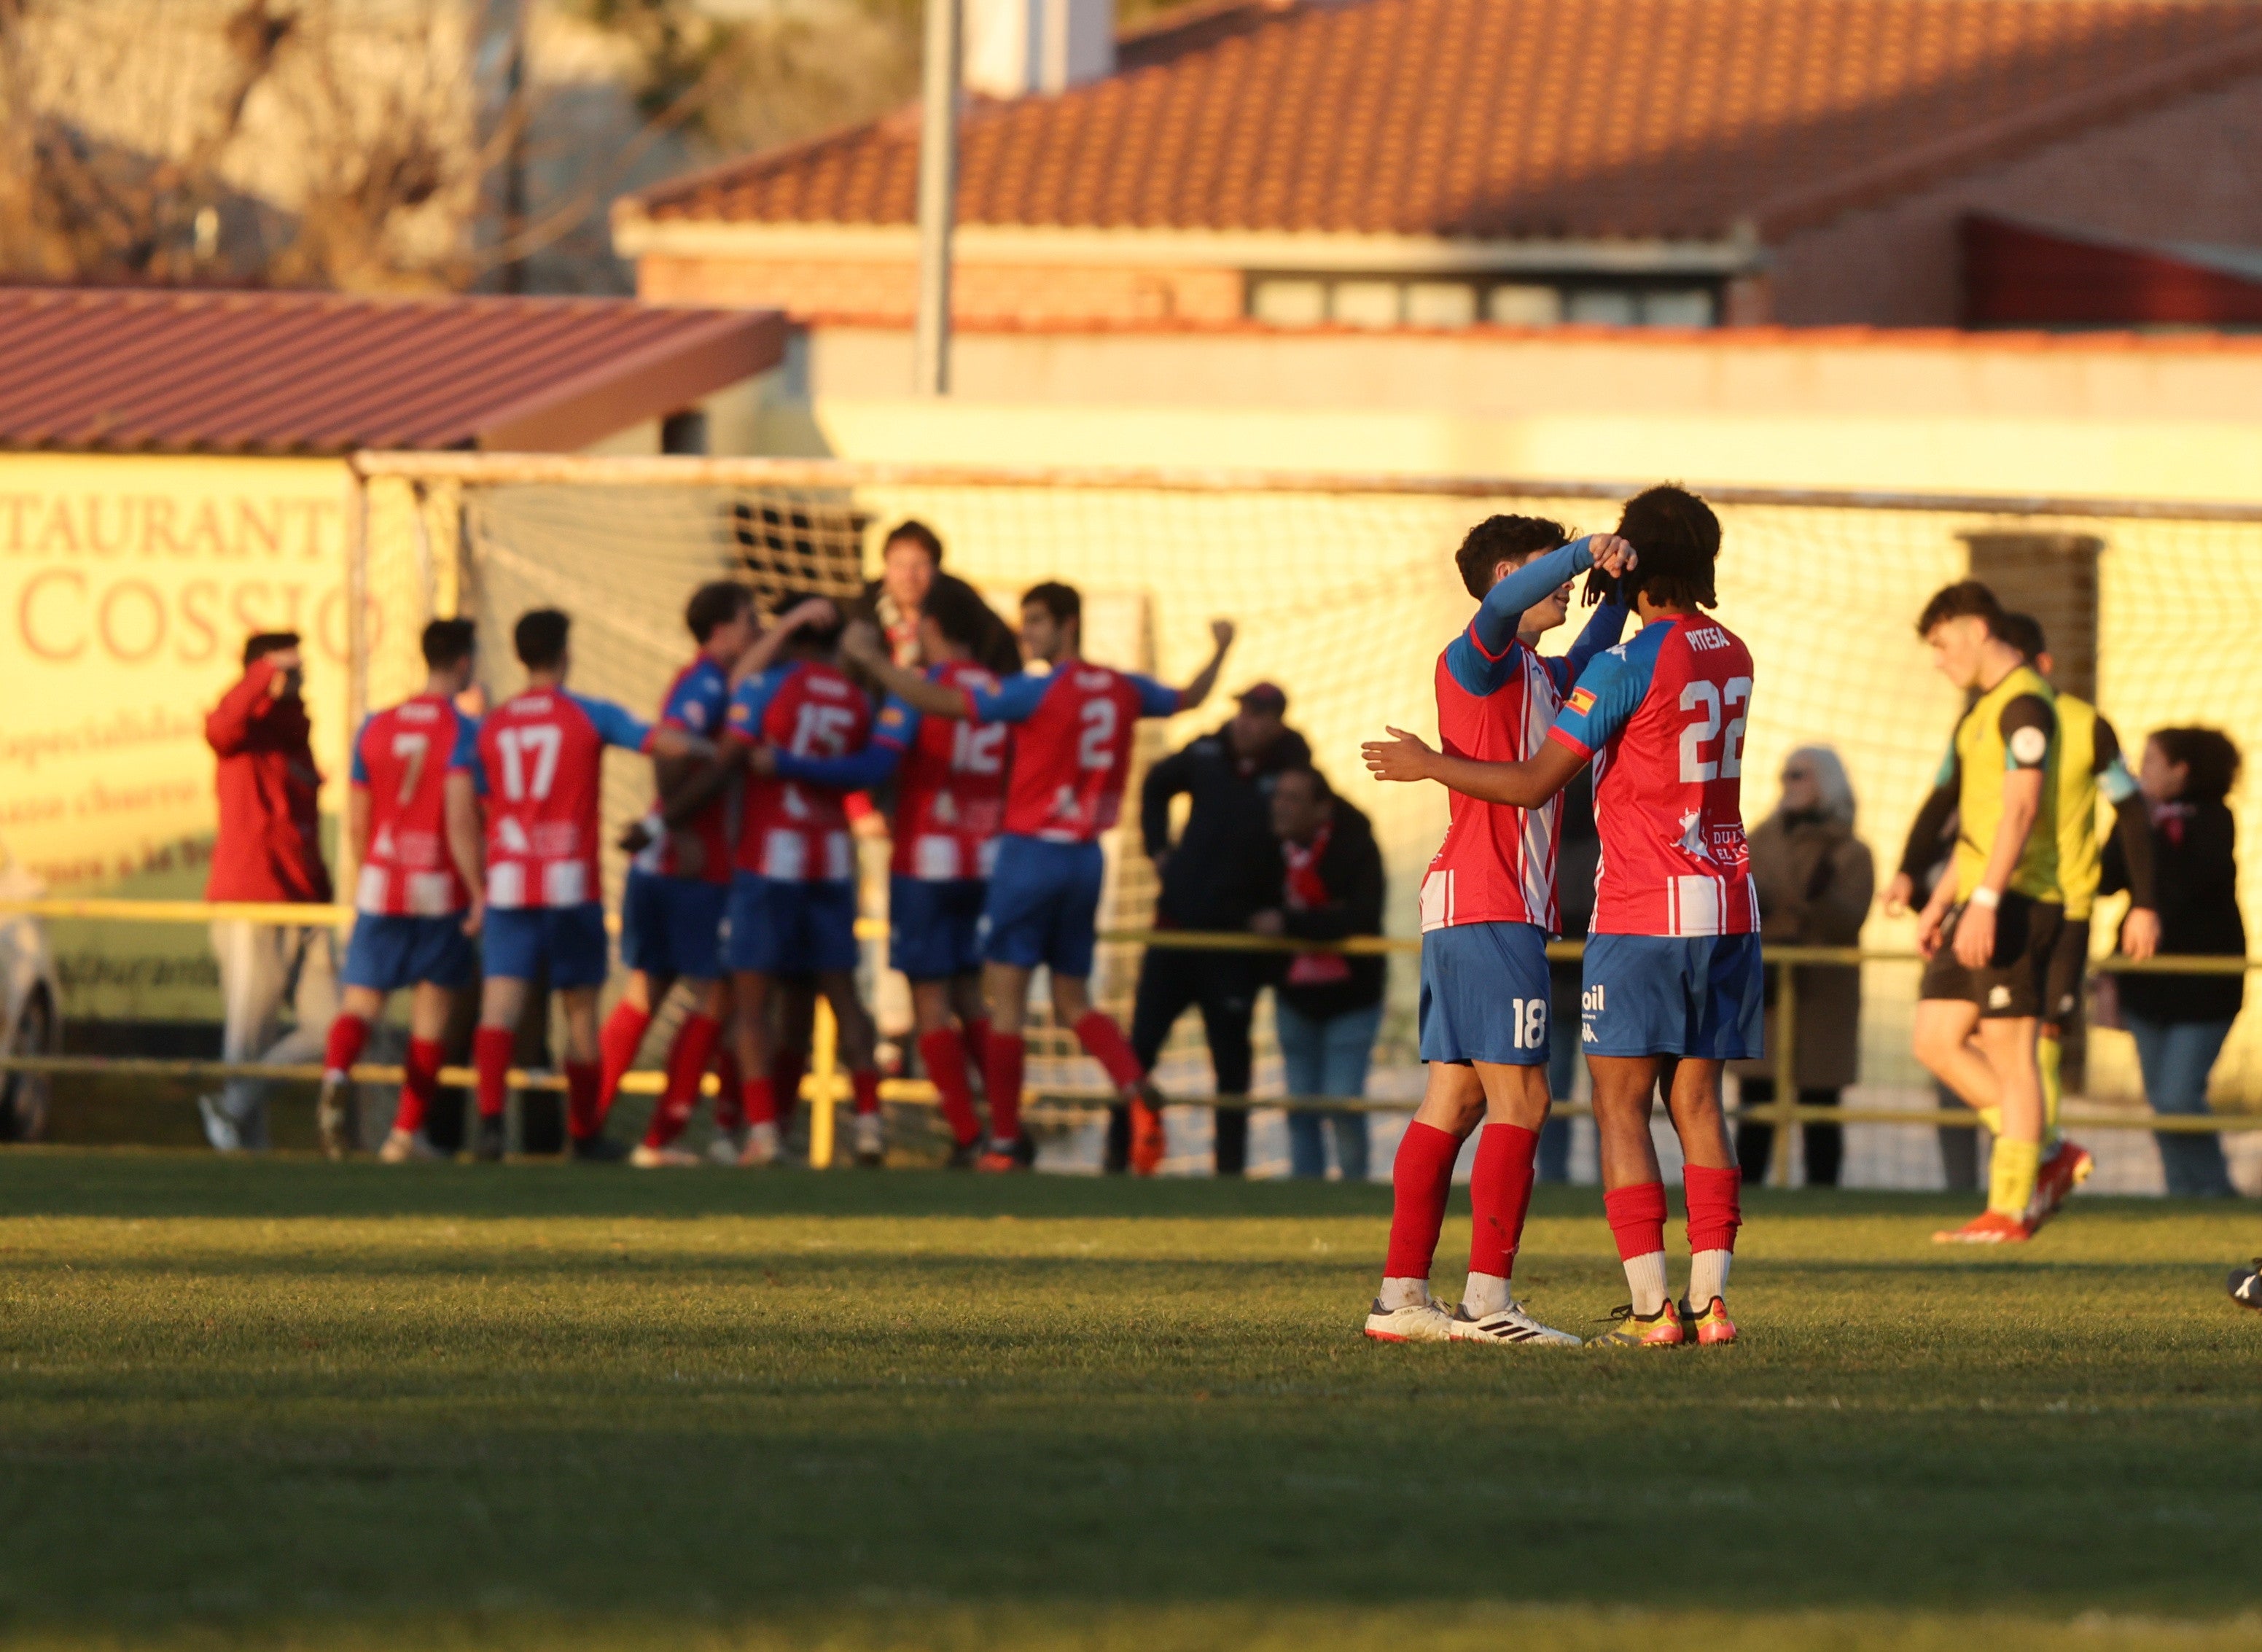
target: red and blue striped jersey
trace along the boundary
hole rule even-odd
[[[1761,927],[1740,808],[1740,768],[1753,685],[1752,657],[1742,641],[1709,617],[1678,616],[1651,621],[1632,639],[1595,660],[1581,676],[1549,736],[1593,762],[1595,805],[1602,852],[1591,934],[1694,936],[1755,934]]]
[[[925,717],[899,700],[891,699],[882,711],[874,740],[902,748],[893,827],[892,873],[924,882],[989,876],[1003,819],[1012,731],[1003,722]],[[931,682],[968,691],[995,692],[999,685],[993,675],[975,661],[952,660],[935,665],[926,674]]]
[[[366,718],[353,744],[350,783],[369,795],[370,842],[357,876],[356,905],[361,913],[381,915],[446,916],[465,911],[470,898],[446,840],[445,782],[449,774],[476,772],[479,725],[442,695],[420,696]]]
[[[1012,724],[1016,729],[1003,819],[1004,833],[1061,842],[1091,842],[1117,822],[1126,786],[1137,720],[1174,715],[1182,706],[1179,691],[1144,676],[1079,660],[1068,660],[1043,676],[1024,673],[988,689],[967,687],[975,721]]]
[[[486,874],[488,904],[497,908],[558,908],[600,900],[601,773],[603,750],[609,746],[640,752],[649,749],[652,729],[616,703],[554,689],[529,689],[506,700],[484,719],[479,735],[480,793],[487,799]]]
[[[740,742],[766,744],[788,759],[832,760],[862,753],[869,741],[873,711],[865,693],[836,667],[818,660],[775,665],[742,683],[731,697],[727,732]],[[855,860],[842,789],[782,775],[748,777],[735,860],[738,869],[782,881],[841,880],[855,876]]]

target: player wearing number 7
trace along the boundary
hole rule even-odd
[[[357,913],[344,965],[342,1005],[328,1032],[318,1116],[324,1148],[335,1157],[357,1145],[349,1076],[392,992],[411,987],[410,1035],[396,1120],[379,1155],[387,1163],[437,1156],[421,1134],[425,1114],[436,1090],[453,998],[477,981],[479,960],[473,939],[482,921],[480,826],[475,786],[477,724],[453,703],[472,681],[475,635],[472,621],[445,618],[428,624],[421,640],[429,675],[421,693],[367,718],[353,744],[348,833],[358,869],[355,901]]]
[[[1134,1170],[1152,1174],[1165,1147],[1156,1095],[1119,1028],[1090,1003],[1089,986],[1105,865],[1098,839],[1119,817],[1136,722],[1199,706],[1214,685],[1235,631],[1230,621],[1213,622],[1214,657],[1183,690],[1081,658],[1081,596],[1064,583],[1045,582],[1025,592],[1021,611],[1022,653],[1051,667],[1048,675],[1021,674],[991,689],[940,684],[892,665],[872,626],[853,628],[843,648],[909,707],[933,717],[1017,725],[1003,825],[986,904],[985,985],[992,1023],[984,1066],[992,1138],[976,1169],[1003,1172],[1027,1165],[1018,1122],[1025,1058],[1023,1026],[1031,977],[1040,963],[1049,968],[1054,1014],[1068,1024],[1131,1107]]]
[[[1714,607],[1719,523],[1700,498],[1671,486],[1652,488],[1626,503],[1617,533],[1633,546],[1639,563],[1618,584],[1644,621],[1639,634],[1589,664],[1535,754],[1518,762],[1485,762],[1438,754],[1400,730],[1365,748],[1369,768],[1384,780],[1435,779],[1473,797],[1533,810],[1549,801],[1591,759],[1603,858],[1583,969],[1581,1037],[1592,1075],[1606,1208],[1632,1295],[1604,1345],[1675,1345],[1693,1332],[1700,1344],[1734,1340],[1723,1295],[1740,1216],[1740,1179],[1720,1106],[1722,1064],[1761,1054],[1762,977],[1757,911],[1740,804],[1740,761],[1754,671],[1745,644],[1697,610]],[[1674,1058],[1667,1104],[1683,1150],[1692,1267],[1689,1294],[1677,1311],[1666,1287],[1663,1234],[1667,1201],[1648,1128],[1653,1098],[1665,1059]]]
[[[515,648],[528,677],[527,688],[493,708],[479,732],[479,778],[487,810],[485,976],[474,1052],[479,1122],[474,1153],[486,1161],[502,1157],[508,1071],[529,981],[545,977],[565,1008],[570,1152],[584,1160],[622,1158],[601,1136],[597,998],[610,963],[598,871],[601,770],[605,747],[671,757],[713,754],[711,742],[675,727],[652,728],[616,703],[567,692],[569,617],[553,609],[522,614],[514,630]]]

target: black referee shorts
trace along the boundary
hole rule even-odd
[[[1941,929],[1940,948],[1924,968],[1920,999],[1960,1000],[1976,1005],[1983,1019],[2042,1018],[2050,986],[2051,966],[2064,925],[2062,905],[2006,892],[1998,909],[1994,951],[1986,966],[1969,970],[1954,954],[1954,936],[1965,909],[1962,905],[1951,910]]]
[[[2072,1028],[2081,1021],[2091,934],[2091,921],[2087,919],[2061,920],[2047,968],[2042,1020],[2062,1028]]]

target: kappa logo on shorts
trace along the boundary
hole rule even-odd
[[[1987,1006],[1992,1009],[2007,1008],[2011,1002],[2011,991],[2006,985],[1998,985],[1990,989],[1987,999]]]
[[[1599,983],[1583,990],[1581,996],[1581,1042],[1601,1042],[1595,1026],[1595,1018],[1604,1011],[1606,1005],[1606,987]]]

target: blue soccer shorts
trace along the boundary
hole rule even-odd
[[[1097,842],[1054,842],[1018,834],[1000,839],[997,861],[988,884],[984,959],[1028,970],[1045,964],[1057,976],[1084,980],[1091,976],[1096,944],[1096,918],[1105,873],[1104,855]]]
[[[1687,937],[1593,934],[1586,941],[1583,963],[1581,1048],[1589,1056],[1627,1057],[1668,1055],[1722,1061],[1756,1058],[1763,1054],[1763,974],[1758,934]]]
[[[890,888],[890,966],[915,982],[943,980],[979,970],[982,963],[981,927],[987,898],[986,879],[924,880],[897,874],[891,877]]]
[[[425,983],[452,990],[470,987],[479,977],[479,956],[476,944],[462,929],[463,915],[357,914],[341,975],[344,985],[386,992]]]
[[[627,968],[661,976],[713,980],[723,973],[720,938],[729,896],[729,885],[699,879],[630,869],[623,900],[622,962]]]
[[[854,879],[786,880],[741,871],[735,875],[729,893],[724,959],[730,970],[779,977],[854,971],[861,958],[854,930],[858,903]]]
[[[1529,923],[1498,921],[1453,925],[1427,931],[1422,936],[1419,1013],[1419,1054],[1424,1062],[1544,1065],[1548,1058],[1551,995],[1545,930]]]
[[[609,949],[602,904],[594,901],[565,907],[488,908],[484,925],[485,975],[488,977],[531,980],[544,977],[553,991],[602,986],[609,971]]]

